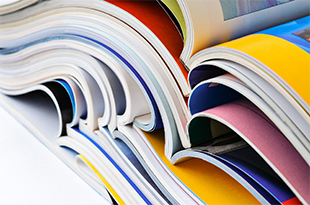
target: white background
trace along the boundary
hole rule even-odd
[[[0,194],[0,204],[11,205],[43,205],[74,205],[93,205],[106,203],[101,196],[78,176],[66,165],[59,159],[24,127],[12,117],[11,117],[7,111],[0,107]]]

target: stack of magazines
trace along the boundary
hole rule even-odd
[[[111,204],[310,204],[310,15],[310,0],[137,0],[21,0],[0,6],[0,104],[28,129],[47,147]]]

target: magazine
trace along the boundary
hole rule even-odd
[[[309,98],[309,66],[309,2],[304,0],[264,1],[189,1],[95,1],[30,1],[24,0],[0,7],[0,79],[1,105],[38,137],[41,141],[108,201],[123,204],[239,204],[310,203],[308,177],[310,173]]]

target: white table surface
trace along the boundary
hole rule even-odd
[[[0,204],[11,205],[31,205],[53,205],[71,204],[78,205],[83,205],[87,204],[91,205],[102,204],[106,203],[104,199],[49,150],[26,129],[22,125],[9,115],[7,111],[0,107],[0,196]]]

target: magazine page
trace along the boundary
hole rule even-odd
[[[212,126],[210,119],[214,119],[226,125],[240,136],[253,148],[260,154],[262,158],[266,161],[291,189],[303,203],[308,203],[310,199],[308,194],[309,192],[309,181],[305,180],[310,172],[310,168],[306,162],[294,147],[269,119],[256,106],[246,99],[241,99],[200,112],[194,115],[190,121],[188,127],[190,137],[196,137],[200,134],[210,132],[215,133],[219,126]],[[212,129],[206,128],[209,123]],[[196,128],[191,132],[192,126]],[[207,135],[204,139],[208,140]],[[298,172],[298,176],[294,175]],[[297,169],[294,171],[291,169]]]
[[[182,50],[181,60],[186,64],[192,55],[203,49],[255,32],[299,18],[309,14],[309,2],[306,0],[284,0],[270,2],[265,0],[259,1],[254,0],[240,1],[235,0],[231,1],[223,0],[212,0],[206,1],[198,0],[194,1],[186,0],[178,0],[184,16],[187,28],[187,37],[183,51]]]
[[[162,129],[157,130],[151,133],[142,132],[136,128],[134,128],[138,133],[146,144],[150,144],[155,154],[148,152],[146,154],[154,157],[154,154],[158,159],[154,161],[156,162],[160,161],[160,167],[164,167],[165,170],[161,175],[156,176],[162,178],[161,183],[168,183],[167,187],[172,185],[179,181],[180,185],[176,186],[171,193],[177,193],[174,197],[183,196],[178,199],[184,202],[190,197],[194,199],[198,197],[199,197],[196,201],[202,200],[203,202],[208,204],[212,203],[219,204],[240,204],[241,200],[248,204],[256,204],[260,202],[252,195],[240,184],[225,172],[211,164],[200,159],[192,159],[183,161],[174,165],[169,161],[165,155],[164,145],[165,141],[165,135]],[[158,167],[154,167],[154,173],[163,171]],[[154,162],[149,162],[152,167],[154,163]],[[191,193],[186,193],[187,188]],[[140,151],[141,155],[144,152]],[[183,192],[176,192],[179,190]],[[170,172],[170,175],[166,175]],[[240,197],[235,197],[237,195]],[[143,154],[143,158],[145,158]]]
[[[13,12],[21,8],[27,7],[28,6],[37,2],[39,0],[22,0],[24,1],[16,0],[4,0],[0,2],[0,14],[4,14],[8,13]]]
[[[262,204],[268,204],[289,203],[289,201],[293,201],[297,204],[301,203],[295,195],[290,189],[254,150],[249,146],[234,150],[234,149],[224,153],[214,152],[222,147],[228,147],[232,145],[233,138],[238,137],[236,133],[231,134],[233,135],[219,137],[216,139],[207,141],[199,146],[180,151],[174,157],[175,162],[181,162],[184,160],[195,159],[195,158],[203,160],[208,163],[212,164],[228,174],[243,186]],[[237,140],[236,143],[245,142],[241,140]]]
[[[153,203],[159,201],[163,204],[166,203],[150,185],[149,183],[144,182],[144,177],[135,174],[135,169],[129,165],[124,165],[125,156],[121,155],[121,152],[115,153],[113,150],[113,146],[107,142],[106,136],[102,136],[102,131],[99,136],[95,133],[89,132],[85,125],[80,124],[80,126],[67,129],[69,137],[60,137],[57,141],[61,146],[69,148],[80,154],[88,160],[93,167],[92,169],[97,176],[97,182],[104,185],[109,188],[115,191],[120,198],[127,203]],[[110,185],[106,185],[106,180],[107,182]]]
[[[108,2],[131,14],[133,19],[123,17],[122,20],[134,27],[134,28],[143,38],[147,38],[148,42],[157,53],[154,55],[160,55],[165,64],[168,65],[167,68],[161,71],[162,72],[170,71],[173,75],[175,80],[178,84],[184,96],[189,96],[189,89],[186,81],[187,79],[187,71],[181,62],[179,58],[181,54],[183,43],[182,38],[176,27],[157,1],[153,0],[147,1],[132,1],[128,0],[124,1],[119,1],[111,0],[106,2]],[[118,18],[120,17],[120,13],[112,13],[112,15]],[[150,51],[147,52],[143,54],[148,54]]]
[[[184,17],[177,1],[178,0],[161,0],[168,8],[175,17],[180,28],[177,28],[181,30],[182,31],[179,31],[182,35],[184,41],[187,37],[186,32],[186,26],[185,22]]]

